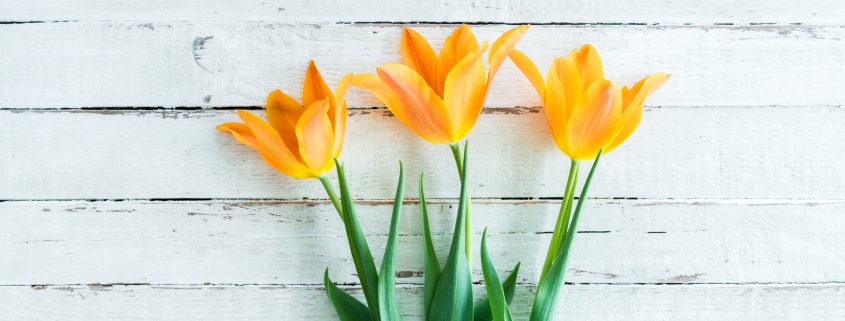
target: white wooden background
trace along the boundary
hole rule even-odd
[[[648,103],[640,130],[623,146],[605,158],[591,194],[572,262],[560,320],[845,320],[845,146],[845,2],[833,0],[615,0],[381,1],[0,0],[0,320],[334,320],[322,287],[322,269],[329,265],[337,282],[355,292],[358,288],[342,229],[317,182],[292,180],[271,170],[251,151],[213,128],[218,123],[236,119],[234,108],[259,109],[268,90],[278,87],[296,94],[308,59],[315,58],[332,86],[344,72],[367,72],[382,63],[397,61],[401,26],[411,23],[437,47],[457,23],[470,22],[480,39],[492,40],[513,24],[534,24],[518,46],[545,68],[552,58],[589,41],[600,49],[608,76],[628,83],[659,70],[674,76]],[[486,108],[471,136],[475,232],[489,225],[496,263],[503,270],[523,260],[514,310],[524,321],[563,187],[567,159],[554,148],[530,83],[507,61],[497,78]],[[369,94],[352,89],[349,131],[344,153],[364,227],[379,258],[385,239],[397,159],[405,160],[410,177],[425,169],[433,205],[435,242],[445,256],[457,192],[453,164],[446,147],[430,145],[410,133]],[[399,298],[407,320],[420,320],[421,285],[420,226],[413,198],[402,219],[398,263]],[[406,194],[418,193],[411,179]]]

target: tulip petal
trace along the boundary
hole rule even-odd
[[[466,56],[476,51],[478,47],[478,43],[470,27],[465,24],[463,24],[455,29],[451,35],[447,37],[443,46],[437,59],[436,74],[436,86],[433,87],[438,95],[442,95],[444,89],[446,76],[455,65]]]
[[[543,95],[543,106],[546,113],[551,131],[557,145],[565,154],[570,154],[570,147],[568,138],[568,129],[571,112],[581,95],[581,79],[577,70],[577,66],[572,58],[569,57],[565,58],[561,57],[555,59],[549,69]]]
[[[592,45],[586,44],[577,51],[573,51],[570,56],[575,58],[582,80],[583,88],[588,88],[594,81],[604,80],[603,66],[599,55],[596,49]]]
[[[276,170],[284,173],[282,167],[262,152],[257,140],[248,126],[244,123],[231,122],[222,124],[217,127],[218,130],[232,134],[235,139],[239,142],[252,148],[261,154],[266,163]]]
[[[658,73],[642,79],[634,85],[631,89],[623,88],[622,93],[623,109],[620,121],[620,127],[612,143],[606,147],[606,152],[613,150],[626,140],[634,131],[638,126],[642,116],[643,108],[643,104],[646,97],[658,89],[664,83],[668,80],[669,75],[662,73]]]
[[[277,132],[285,143],[289,150],[298,150],[298,142],[295,133],[295,127],[298,120],[303,111],[303,107],[294,99],[277,89],[271,92],[268,96],[266,106],[267,117],[270,124]]]
[[[576,160],[593,159],[600,149],[608,145],[613,139],[617,131],[621,114],[621,90],[613,81],[601,80],[591,84],[573,110],[568,123],[567,136],[570,152],[569,156]]]
[[[514,63],[532,84],[541,100],[542,101],[545,89],[544,79],[536,66],[529,57],[519,50],[514,49],[510,52],[509,56]]]
[[[528,25],[523,25],[509,30],[502,34],[492,45],[488,54],[489,68],[485,91],[489,88],[496,73],[501,65],[513,49],[516,44],[528,30]]]
[[[334,107],[329,111],[329,115],[332,125],[334,136],[333,156],[337,157],[340,153],[344,139],[345,133],[347,114],[347,106],[345,98],[347,92],[351,84],[354,75],[348,72],[340,81],[335,92],[334,99]]]
[[[309,106],[315,102],[322,100],[328,97],[333,97],[333,94],[320,73],[313,60],[311,60],[305,75],[302,98],[302,106]]]
[[[332,168],[333,164],[333,153],[334,135],[331,122],[327,114],[329,107],[329,99],[325,99],[313,103],[307,107],[305,111],[298,121],[296,128],[296,133],[297,139],[301,142],[299,151],[305,164],[312,172],[317,177],[321,176]]]
[[[472,128],[480,114],[486,96],[484,63],[481,57],[487,46],[486,41],[476,52],[463,58],[449,73],[445,81],[443,97],[445,104],[451,115],[452,126],[455,135],[452,140],[457,141],[463,138]]]
[[[403,63],[416,71],[425,79],[429,86],[434,87],[436,83],[436,75],[437,55],[429,43],[421,34],[409,27],[404,27],[403,36],[401,42],[401,52],[403,59]]]
[[[295,155],[288,149],[275,129],[266,122],[257,116],[247,111],[240,110],[238,113],[240,117],[247,125],[255,136],[257,143],[257,150],[264,156],[280,167],[276,168],[289,176],[299,178],[308,178],[313,177],[307,167],[299,161]]]

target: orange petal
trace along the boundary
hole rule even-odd
[[[509,56],[514,63],[532,84],[541,100],[542,101],[545,89],[544,79],[536,66],[530,58],[521,51],[515,49],[510,52]]]
[[[427,85],[422,77],[407,66],[399,64],[387,64],[377,68],[378,82],[370,77],[357,77],[353,83],[374,92],[399,120],[423,138],[437,144],[452,143],[452,132],[450,116],[441,98]]]
[[[581,47],[579,51],[573,51],[571,55],[575,60],[582,78],[583,88],[588,88],[594,81],[604,80],[603,67],[600,57],[596,49],[592,45],[586,44]]]
[[[299,151],[306,166],[309,167],[315,177],[321,176],[326,172],[330,170],[333,165],[333,154],[334,136],[331,122],[327,114],[329,107],[328,99],[315,102],[308,106],[296,125],[296,135],[301,144]]]
[[[277,89],[271,92],[268,96],[266,106],[267,117],[270,124],[279,134],[289,150],[298,150],[298,144],[295,133],[295,126],[299,118],[303,111],[303,107],[294,99]]]
[[[409,67],[417,71],[426,81],[430,86],[434,87],[436,83],[436,73],[437,55],[425,38],[416,31],[406,26],[403,32],[401,43],[401,52],[403,59],[403,63]]]
[[[611,144],[606,149],[606,153],[614,149],[627,139],[634,131],[637,128],[642,116],[643,104],[646,97],[658,89],[664,83],[668,80],[669,75],[662,73],[658,73],[642,79],[634,85],[631,89],[623,88],[622,92],[623,108],[620,123],[621,125],[615,138]]]
[[[618,130],[621,113],[621,89],[613,81],[601,80],[594,83],[585,91],[583,96],[576,105],[571,114],[567,130],[567,137],[571,158],[577,160],[593,159],[600,149],[608,145],[613,139]]]
[[[565,153],[570,154],[570,147],[568,139],[568,129],[570,116],[573,108],[581,95],[581,82],[574,59],[560,57],[554,59],[549,69],[543,95],[543,106],[546,113],[551,131],[557,145]]]
[[[290,176],[298,178],[308,178],[313,177],[309,171],[286,146],[277,132],[266,122],[257,116],[247,111],[240,110],[238,113],[241,119],[247,124],[257,140],[257,150],[274,163],[279,166],[278,170]]]
[[[487,46],[486,41],[476,52],[465,57],[450,71],[445,81],[443,98],[447,108],[450,112],[454,133],[453,142],[461,139],[470,131],[480,114],[486,96],[484,63],[481,57]]]
[[[465,24],[463,24],[455,29],[451,35],[446,39],[443,47],[437,59],[436,74],[436,86],[433,87],[438,95],[442,95],[444,88],[446,78],[451,69],[462,59],[466,56],[476,51],[478,47],[478,43],[470,27]]]
[[[330,89],[321,75],[312,59],[309,64],[304,80],[302,99],[302,105],[309,106],[315,102],[322,100],[328,97],[333,97]]]
[[[332,125],[334,136],[333,156],[336,157],[340,154],[345,134],[347,114],[347,106],[345,98],[347,92],[354,76],[350,73],[347,73],[340,81],[335,92],[334,98],[335,102],[334,107],[329,111],[329,115]]]
[[[218,130],[230,133],[239,142],[248,146],[249,146],[259,152],[266,163],[278,171],[283,172],[282,167],[266,155],[261,152],[261,148],[258,144],[257,140],[247,125],[243,123],[230,122],[222,124],[217,127]]]
[[[488,55],[489,69],[485,90],[489,88],[496,73],[501,65],[513,49],[516,44],[528,30],[528,25],[523,25],[509,30],[502,34],[493,44]]]

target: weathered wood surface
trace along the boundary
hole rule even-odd
[[[257,22],[237,23],[120,23],[11,24],[0,27],[0,43],[4,44],[4,59],[0,60],[0,108],[133,107],[218,107],[263,105],[268,92],[276,87],[298,94],[308,59],[315,59],[332,85],[346,72],[372,72],[377,65],[398,61],[401,26],[376,24],[337,25],[289,24]],[[648,74],[661,71],[674,74],[673,79],[648,102],[652,106],[841,106],[845,98],[845,70],[842,66],[842,54],[845,50],[845,26],[548,26],[534,25],[518,45],[545,70],[553,56],[564,55],[587,41],[600,48],[608,77],[629,84]],[[538,98],[528,82],[508,61],[497,76],[486,105],[492,107],[538,106]],[[416,28],[438,48],[454,27],[450,25],[422,25]],[[352,107],[381,106],[370,94],[354,89],[348,96]],[[482,25],[474,28],[480,39],[492,41],[510,26]]]
[[[215,111],[150,111],[84,112],[0,111],[0,125],[8,134],[0,135],[0,199],[139,199],[162,198],[326,198],[317,180],[293,180],[269,168],[255,152],[214,128],[217,124],[238,119],[234,110]],[[845,171],[838,160],[845,159],[845,139],[841,126],[845,121],[845,109],[832,107],[762,107],[754,108],[648,108],[639,129],[626,144],[606,156],[591,191],[592,197],[695,198],[840,199],[845,195]],[[471,143],[471,193],[478,198],[529,197],[562,197],[568,160],[554,145],[540,109],[493,110],[481,116],[469,139]],[[360,110],[351,112],[342,160],[346,161],[355,198],[384,199],[392,197],[400,159],[405,161],[408,177],[415,178],[424,169],[430,197],[454,198],[458,195],[455,168],[448,147],[430,144],[417,137],[385,110]],[[407,193],[412,196],[417,194],[415,179],[409,179]]]
[[[109,320],[179,321],[186,320],[220,321],[227,320],[289,320],[304,321],[337,319],[321,287],[252,285],[161,285],[149,286],[95,285],[0,287],[0,318],[11,321],[28,320],[102,321]],[[572,285],[564,288],[564,301],[559,310],[561,320],[629,321],[633,320],[712,321],[835,321],[845,319],[845,287],[841,284],[785,284],[781,285],[678,285],[674,286],[656,285]],[[422,289],[416,286],[399,286],[397,293],[399,308],[406,321],[422,320]],[[527,320],[532,294],[523,286],[517,291],[512,309],[516,320]],[[483,291],[483,286],[475,286],[475,294]]]
[[[26,201],[0,203],[0,251],[7,259],[0,262],[0,284],[78,284],[101,283],[199,284],[322,284],[322,270],[329,266],[335,281],[346,284],[358,283],[341,223],[330,204],[262,201],[151,202]],[[845,281],[845,235],[840,231],[845,222],[844,202],[696,201],[590,200],[586,207],[570,267],[569,282],[618,284],[691,283],[776,283],[784,280],[812,283]],[[503,270],[523,261],[519,282],[532,284],[538,279],[544,252],[524,250],[546,248],[557,211],[557,201],[478,201],[473,207],[476,246],[485,225],[489,228],[495,263]],[[421,229],[417,204],[407,204],[400,226],[397,265],[400,284],[422,284]],[[378,262],[385,244],[391,206],[386,203],[365,202],[357,210]],[[439,201],[431,206],[433,237],[440,256],[446,256],[455,213],[454,201]],[[481,271],[475,259],[475,281],[481,281]]]
[[[400,22],[417,21],[450,22],[457,21],[523,23],[648,23],[671,24],[702,23],[764,23],[841,24],[845,7],[841,1],[817,0],[796,1],[792,0],[756,0],[742,1],[720,0],[679,0],[667,1],[629,0],[625,1],[603,0],[543,0],[521,1],[498,0],[488,1],[424,1],[408,0],[386,1],[363,1],[303,0],[283,1],[219,0],[198,2],[189,0],[153,0],[140,2],[112,0],[75,0],[69,1],[29,0],[24,2],[12,1],[0,1],[0,21],[245,21],[269,21],[290,23],[361,22]]]

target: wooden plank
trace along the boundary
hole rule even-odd
[[[0,202],[0,272],[0,285],[118,283],[189,284],[322,284],[322,270],[329,266],[336,282],[351,284],[358,282],[339,220],[329,204],[256,201],[162,202],[134,201],[115,202],[47,201],[43,202]],[[568,281],[578,283],[710,283],[845,282],[845,235],[840,231],[845,222],[845,202],[677,201],[590,200],[585,210],[569,270]],[[478,201],[473,206],[476,248],[483,228],[488,226],[495,262],[504,271],[520,260],[523,264],[519,279],[523,284],[536,282],[557,212],[557,201]],[[422,284],[421,228],[416,204],[408,204],[403,213],[398,244],[398,283]],[[390,206],[385,203],[362,203],[357,209],[377,261],[381,258],[389,224]],[[431,207],[434,241],[440,256],[446,256],[455,213],[454,202],[439,202]],[[480,281],[481,271],[476,258],[474,278]]]
[[[297,94],[308,59],[316,59],[332,85],[346,72],[372,72],[377,65],[398,61],[401,25],[337,25],[250,23],[176,23],[80,23],[4,25],[0,30],[0,42],[5,43],[4,58],[0,63],[0,108],[27,108],[177,106],[215,107],[263,105],[267,93],[277,87]],[[654,106],[840,106],[845,100],[845,69],[840,64],[845,49],[845,26],[680,26],[534,26],[519,44],[545,70],[553,56],[563,55],[586,42],[594,43],[601,51],[608,77],[629,84],[652,72],[663,71],[674,74],[673,79],[648,102]],[[528,82],[508,61],[497,76],[486,105],[491,107],[538,106],[538,98]],[[422,25],[417,28],[438,48],[454,27],[449,25]],[[348,98],[353,107],[381,106],[369,93],[353,89]],[[491,41],[510,26],[485,25],[474,28],[480,39]]]
[[[0,136],[0,199],[139,199],[162,198],[325,198],[325,193],[315,180],[294,180],[274,171],[253,151],[214,129],[217,124],[237,119],[235,111],[124,111],[116,112],[0,111],[0,126],[6,134]],[[627,143],[605,157],[590,194],[595,197],[679,198],[752,198],[841,199],[845,193],[845,149],[840,124],[845,123],[845,109],[828,107],[810,108],[795,107],[763,108],[648,108],[639,129]],[[469,138],[472,143],[470,180],[472,195],[478,198],[523,197],[561,197],[569,161],[553,144],[542,112],[538,109],[487,110],[491,112],[482,115]],[[422,169],[426,172],[429,197],[453,198],[458,195],[455,165],[448,147],[430,144],[415,136],[385,110],[360,110],[351,112],[342,160],[346,161],[355,198],[387,199],[393,196],[399,160],[404,160],[409,178],[407,195],[417,195],[415,179]]]
[[[124,319],[157,321],[176,320],[333,320],[337,318],[321,287],[253,286],[108,286],[90,285],[84,286],[0,287],[0,318],[10,321],[39,320],[87,321]],[[577,285],[564,287],[563,302],[559,310],[561,320],[622,320],[737,321],[741,320],[802,321],[829,321],[845,319],[845,288],[842,284],[792,285],[723,285],[669,286],[635,285],[614,286],[606,285]],[[422,290],[418,286],[408,287],[398,288],[397,299],[404,320],[422,320]],[[530,312],[531,293],[526,288],[518,288],[512,310],[516,320],[527,320]],[[474,293],[483,292],[482,287],[477,285]],[[353,290],[359,297],[361,291]]]
[[[24,4],[13,2],[0,2],[0,21],[65,21],[269,21],[291,23],[383,21],[445,21],[543,23],[649,23],[672,24],[697,23],[803,23],[807,24],[842,23],[841,15],[845,10],[841,2],[820,0],[795,1],[785,0],[764,1],[696,0],[657,2],[642,0],[617,1],[607,0],[590,1],[586,0],[561,1],[549,0],[525,1],[424,1],[402,0],[388,2],[371,0],[350,2],[325,0],[295,1],[271,1],[223,0],[198,2],[186,0],[154,0],[141,3],[112,0],[80,0],[56,2],[47,0],[30,0]]]

